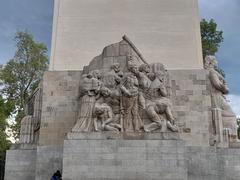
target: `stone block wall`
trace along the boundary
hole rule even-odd
[[[26,148],[22,149],[8,150],[6,156],[5,175],[5,180],[34,180],[35,178],[36,157],[36,148]]]
[[[65,136],[67,132],[69,132],[74,125],[77,117],[78,104],[79,88],[80,77],[81,71],[49,71],[44,74],[43,83],[43,91],[41,128],[40,131],[39,145],[62,145]]]
[[[173,107],[173,113],[176,118],[176,122],[181,130],[181,136],[185,141],[187,145],[209,146],[209,135],[211,119],[211,100],[209,88],[209,82],[206,70],[169,70],[170,79],[170,83],[171,93],[170,97],[172,101]],[[184,129],[188,129],[188,133],[184,132]]]
[[[51,175],[57,170],[62,168],[62,161],[63,141],[66,135],[71,129],[75,123],[77,117],[78,101],[78,93],[80,77],[81,71],[56,71],[52,72],[45,72],[43,79],[43,87],[41,124],[39,140],[37,151],[36,180],[41,180],[50,179]]]
[[[211,147],[199,147],[194,146],[196,147],[186,147],[185,153],[185,157],[187,162],[188,174],[188,180],[239,180],[240,174],[240,149],[219,148]]]
[[[187,180],[187,171],[184,158],[184,143],[180,140],[113,140],[77,140],[72,139],[70,140],[66,140],[64,144],[63,169],[63,178],[66,180],[77,180],[81,179],[88,180],[112,180],[116,179],[123,180],[147,180],[145,179],[154,180]]]
[[[176,118],[176,122],[179,126],[181,131],[181,137],[186,141],[187,145],[200,145],[209,146],[209,132],[211,120],[211,101],[209,89],[209,83],[206,70],[169,70],[170,88],[170,96],[173,106],[173,113]],[[39,145],[63,145],[63,141],[67,133],[70,132],[76,121],[78,110],[78,94],[81,71],[50,71],[45,73],[43,84],[43,94],[42,115]],[[189,131],[186,133],[186,128]]]
[[[52,174],[52,173],[58,169],[62,169],[62,161],[63,143],[67,133],[70,132],[76,121],[78,110],[78,94],[81,71],[51,71],[45,73],[43,83],[43,97],[41,127],[40,131],[39,144],[37,152],[36,180],[41,180],[49,178]],[[208,82],[205,70],[169,70],[170,77],[171,97],[173,108],[173,113],[176,118],[176,122],[180,127],[181,131],[180,135],[187,145],[202,146],[209,146],[209,120],[211,115],[209,110],[210,104],[210,96],[208,90]],[[184,130],[184,128],[191,129],[187,134]]]
[[[62,171],[62,162],[63,150],[63,146],[53,145],[54,146],[47,145],[45,146],[38,146],[37,151],[36,169],[35,174],[35,180],[46,180],[50,179],[54,172],[56,172],[56,170],[58,170]],[[27,178],[26,180],[28,180]],[[30,178],[29,180],[31,180]]]

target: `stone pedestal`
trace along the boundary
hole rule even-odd
[[[105,179],[112,180],[118,179],[127,180],[134,179],[143,180],[172,179],[170,180],[180,179],[184,180],[187,179],[187,171],[184,159],[184,144],[182,140],[179,140],[178,135],[173,133],[167,134],[161,133],[145,134],[137,133],[129,134],[95,133],[93,134],[68,134],[68,139],[64,142],[63,165],[63,178],[66,180],[77,180],[81,179],[88,180],[107,180]]]
[[[104,133],[69,133],[67,138],[64,142],[63,161],[63,176],[64,180],[77,180],[81,179],[86,180],[114,180],[118,179],[125,180],[166,180],[176,180],[174,179],[183,180],[238,180],[240,175],[239,167],[240,157],[240,150],[231,148],[202,147],[198,146],[185,146],[184,142],[180,140],[178,134],[172,133],[136,134],[115,134],[108,132]]]
[[[6,155],[7,159],[6,158],[5,173],[5,180],[34,180],[35,178],[36,157],[36,154],[37,150],[35,145],[27,144],[17,144],[10,149],[12,150],[8,150]]]

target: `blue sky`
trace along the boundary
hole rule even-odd
[[[34,39],[47,45],[47,46],[50,51],[51,41],[52,20],[53,12],[53,0],[0,0],[0,64],[6,63],[9,59],[13,57],[15,49],[14,34],[18,31],[26,29],[34,35]],[[239,78],[240,66],[240,0],[199,0],[199,6],[201,18],[211,19],[212,18],[217,22],[219,29],[224,32],[224,41],[216,56],[219,62],[219,66],[226,72],[226,79],[232,93],[228,97],[232,105],[235,112],[240,116],[240,108],[238,104],[240,104],[240,78]]]
[[[50,51],[51,37],[52,26],[53,6],[53,0],[0,0],[0,63],[2,64],[9,60],[9,59],[13,57],[15,50],[15,43],[13,39],[16,32],[22,30],[27,30],[32,33],[36,41],[42,42],[47,45],[47,46]]]

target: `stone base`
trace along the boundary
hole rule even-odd
[[[51,175],[59,168],[63,173],[64,180],[130,180],[182,180],[239,180],[240,174],[240,147],[239,143],[230,143],[230,148],[222,148],[202,146],[188,146],[179,138],[178,133],[155,133],[151,134],[133,133],[118,133],[106,132],[104,133],[69,133],[66,140],[64,142],[64,146],[38,146],[26,144],[19,144],[12,147],[12,149],[7,151],[5,180],[43,180],[50,179]]]
[[[185,150],[185,156],[187,161],[188,175],[188,180],[239,180],[240,174],[240,149],[221,148],[209,147],[201,147],[197,146],[199,147],[186,147]]]
[[[180,138],[179,133],[175,133],[171,132],[167,133],[160,132],[154,133],[149,133],[125,132],[119,132],[119,133],[108,131],[104,131],[106,132],[99,132],[81,133],[74,133],[72,132],[67,134],[67,139],[72,140],[108,140],[112,139],[118,140],[122,139],[129,140],[179,140]]]
[[[37,153],[36,145],[24,144],[18,144],[14,146],[13,146],[11,150],[8,150],[6,156],[5,175],[5,180],[34,180],[35,178],[36,157],[36,151]]]
[[[240,176],[240,149],[192,146],[185,146],[185,143],[178,137],[178,133],[158,133],[148,134],[134,133],[114,134],[109,131],[104,133],[68,133],[68,139],[64,141],[63,162],[63,178],[66,180],[120,180],[176,180],[174,179],[183,180],[238,180]]]
[[[57,170],[63,171],[62,170],[62,162],[63,146],[51,145],[53,146],[39,146],[38,145],[37,150],[36,169],[35,180],[49,180],[53,174]],[[27,178],[26,180],[28,180]]]
[[[77,180],[81,179],[86,180],[113,180],[117,179],[128,180],[132,179],[137,180],[153,179],[159,180],[161,176],[161,180],[169,179],[173,180],[178,179],[178,180],[182,179],[183,180],[187,179],[187,170],[184,158],[184,143],[176,137],[178,136],[172,137],[168,134],[161,133],[147,134],[143,137],[141,133],[119,134],[118,138],[103,139],[102,137],[107,136],[114,137],[109,133],[105,133],[101,135],[101,133],[88,134],[84,133],[80,134],[72,134],[72,133],[67,136],[72,138],[64,141],[63,165],[63,179],[68,180]],[[130,136],[131,140],[128,139]]]

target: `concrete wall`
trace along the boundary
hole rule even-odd
[[[101,53],[104,46],[114,43],[119,42],[124,34],[127,34],[149,63],[156,62],[161,62],[165,64],[168,69],[199,69],[203,68],[202,61],[199,18],[197,0],[106,0],[55,0],[54,17],[51,54],[50,70],[80,70],[97,55]]]
[[[27,149],[24,149],[8,150],[6,156],[5,175],[5,180],[34,180],[35,178],[36,157],[36,148],[31,148]]]

